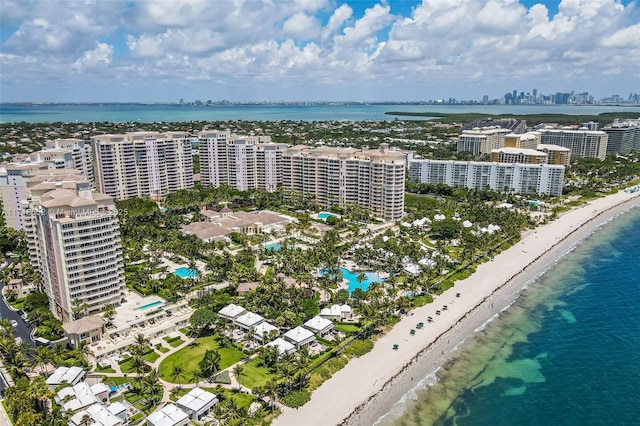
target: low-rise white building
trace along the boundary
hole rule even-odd
[[[124,424],[124,420],[115,415],[107,408],[98,404],[94,404],[78,412],[71,417],[69,425],[74,426],[81,426],[87,423],[84,423],[85,415],[92,420],[91,426],[116,426]]]
[[[311,331],[320,337],[322,337],[331,332],[334,328],[334,324],[329,320],[320,316],[316,316],[304,323],[304,327]]]
[[[240,306],[233,304],[229,304],[218,311],[218,315],[222,317],[231,321],[235,320],[238,317],[246,312],[246,309]]]
[[[302,347],[310,344],[316,340],[314,334],[310,331],[303,327],[299,326],[295,328],[288,331],[284,334],[284,339],[288,341],[294,345],[298,349]]]
[[[184,426],[190,423],[189,415],[173,404],[168,404],[161,409],[155,411],[148,416],[146,420],[147,426]]]
[[[255,337],[263,343],[270,333],[274,331],[278,331],[278,328],[265,321],[254,327]]]
[[[102,402],[94,393],[90,385],[85,382],[80,382],[73,386],[65,387],[58,391],[55,399],[57,403],[61,405],[64,411],[73,412],[96,403]]]
[[[277,348],[280,355],[285,354],[290,354],[295,352],[296,350],[295,346],[282,338],[278,338],[266,344],[265,347],[270,347],[272,346]]]
[[[75,385],[81,381],[84,376],[85,372],[82,368],[74,366],[72,367],[60,367],[55,370],[53,374],[46,379],[46,382],[50,389],[53,389],[61,384],[66,383],[73,385]]]
[[[208,414],[210,409],[218,402],[216,395],[199,388],[193,388],[191,391],[177,400],[176,405],[182,410],[188,414],[192,420],[199,421],[204,416]]]
[[[234,324],[240,328],[247,330],[258,325],[264,321],[264,317],[261,316],[252,312],[246,312],[234,319]]]
[[[350,306],[345,304],[343,305],[334,304],[327,308],[323,308],[320,313],[320,316],[327,319],[339,321],[349,319],[352,317],[352,310]]]

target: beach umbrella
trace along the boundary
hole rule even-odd
[[[411,329],[410,332],[411,335],[414,335],[415,333],[415,329]]]
[[[394,344],[393,347],[394,350],[396,350],[400,347],[399,346],[398,344]]]
[[[436,310],[436,315],[440,315],[441,311],[440,313],[440,310]]]
[[[427,319],[428,322],[432,322],[433,320],[433,318],[429,316]]]

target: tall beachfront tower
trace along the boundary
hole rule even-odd
[[[234,135],[227,131],[219,131],[209,130],[198,133],[200,162],[201,182],[204,187],[218,187],[222,185],[229,185],[239,190],[262,189],[273,192],[281,183],[281,169],[280,164],[283,151],[289,146],[285,144],[272,143],[270,136],[246,136]]]
[[[90,143],[83,140],[74,138],[69,138],[67,139],[59,139],[49,140],[45,142],[45,148],[39,152],[46,156],[47,151],[62,150],[68,151],[71,155],[73,163],[70,168],[78,170],[86,177],[86,179],[93,183],[94,179],[92,161],[93,157]]]
[[[100,135],[90,138],[93,149],[96,187],[99,191],[119,200],[135,197],[146,197],[160,199],[173,192],[193,187],[192,136],[185,132],[135,132],[117,135]]]
[[[476,128],[469,130],[464,130],[457,140],[457,152],[471,152],[475,157],[485,154],[490,154],[493,149],[497,149],[502,147],[504,143],[504,137],[510,134],[511,130],[499,127],[500,126],[489,126],[491,127]]]
[[[75,307],[82,306],[81,316],[99,313],[105,305],[120,306],[125,283],[122,251],[117,214],[113,198],[101,193],[92,192],[90,183],[86,180],[59,182],[50,180],[42,182],[37,182],[30,188],[31,198],[29,202],[28,229],[27,234],[32,262],[36,264],[42,276],[42,287],[49,300],[51,312],[64,323],[73,320]]]
[[[608,141],[608,134],[602,131],[595,131],[583,129],[542,129],[538,130],[541,136],[541,144],[555,145],[568,148],[572,158],[580,158],[593,157],[604,160],[606,156]]]
[[[382,144],[380,149],[363,151],[353,148],[347,148],[294,146],[284,151],[282,158],[282,173],[283,187],[294,191],[313,196],[315,202],[326,207],[335,206],[344,207],[352,203],[369,210],[372,215],[387,220],[396,220],[402,217],[404,209],[404,193],[406,154],[399,151],[389,150],[388,145]]]

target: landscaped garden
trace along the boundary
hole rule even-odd
[[[199,369],[199,363],[204,357],[206,350],[215,350],[220,354],[219,370],[223,370],[236,363],[246,357],[245,353],[232,346],[225,347],[221,347],[219,343],[216,335],[196,339],[195,344],[185,347],[168,356],[162,362],[159,367],[159,376],[164,380],[173,383],[178,382],[174,376],[174,368],[177,366],[181,367],[183,371],[182,381],[186,383],[194,383],[194,378],[193,373]]]

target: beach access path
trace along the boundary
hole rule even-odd
[[[503,287],[517,279],[523,283],[536,278],[542,271],[537,262],[545,253],[559,257],[568,249],[565,244],[561,244],[565,239],[578,241],[581,234],[587,234],[619,205],[640,204],[640,191],[633,194],[621,192],[591,201],[587,204],[564,213],[557,219],[526,234],[520,242],[498,255],[492,260],[479,265],[475,273],[435,298],[434,302],[416,309],[406,316],[387,333],[376,341],[372,351],[359,358],[354,359],[312,393],[311,401],[298,409],[283,407],[281,415],[272,423],[276,426],[322,426],[342,424],[371,424],[398,400],[402,393],[392,392],[382,400],[376,400],[375,407],[368,407],[367,402],[379,396],[381,390],[395,384],[394,378],[400,377],[418,359],[427,372],[436,370],[445,360],[451,350],[478,327],[510,303],[502,300],[494,306],[494,296]],[[465,324],[468,314],[480,309],[487,310],[478,324]],[[508,295],[512,302],[520,293],[521,287],[516,291],[511,291]],[[416,330],[417,322],[425,322],[424,328]],[[424,358],[416,358],[420,354],[427,354]],[[405,389],[410,389],[411,383],[406,383]],[[434,318],[432,323],[427,322],[428,317]],[[410,329],[416,329],[415,334],[410,334]],[[393,349],[394,344],[398,344],[398,350]],[[417,381],[425,376],[416,376]],[[440,315],[436,315],[436,310],[440,310]],[[369,414],[360,413],[368,410]]]

